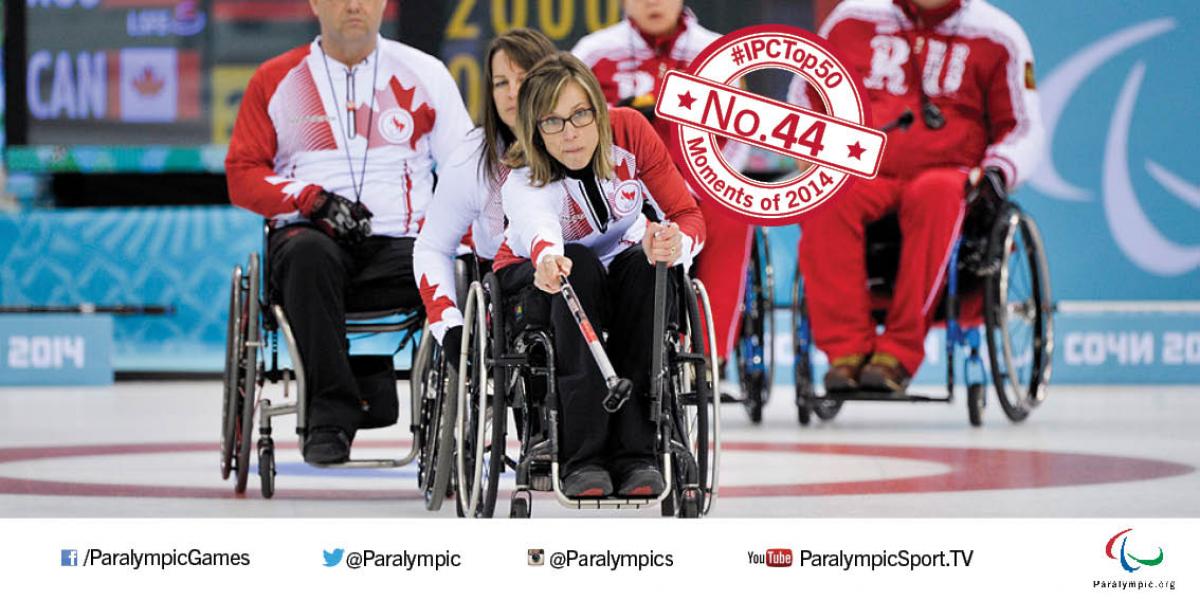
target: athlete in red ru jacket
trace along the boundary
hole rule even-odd
[[[901,389],[922,362],[924,341],[943,283],[945,264],[963,221],[968,172],[977,167],[999,171],[1009,190],[1028,177],[1035,165],[1043,139],[1033,71],[1033,54],[1025,33],[1013,19],[984,0],[846,0],[837,6],[820,30],[845,65],[857,75],[870,105],[874,128],[894,121],[907,109],[916,115],[910,130],[890,132],[879,178],[860,181],[803,224],[800,258],[816,344],[830,356],[832,366],[826,387]],[[903,234],[900,268],[883,335],[877,337],[869,313],[863,238],[865,224],[895,211]],[[801,78],[795,78],[788,98],[797,105],[821,107],[820,100]],[[938,111],[945,120],[942,128],[925,114]],[[861,367],[866,356],[873,356],[869,365]]]
[[[683,0],[630,0],[625,3],[628,18],[614,26],[595,32],[581,39],[571,51],[592,68],[610,104],[631,105],[644,111],[665,143],[669,143],[670,121],[653,118],[653,96],[668,70],[687,70],[693,59],[720,35],[701,26],[692,11],[683,7]],[[709,236],[706,251],[697,258],[697,275],[707,286],[717,333],[720,358],[724,359],[732,348],[739,321],[736,317],[744,290],[746,265],[749,255],[750,227],[705,202],[699,202]],[[748,146],[736,143],[725,143],[722,148],[728,163],[736,170],[743,168],[748,156]]]

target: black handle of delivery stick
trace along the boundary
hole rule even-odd
[[[653,405],[649,414],[653,416],[660,414],[664,391],[665,382],[664,357],[666,294],[666,282],[667,264],[663,261],[657,261],[655,265],[653,319],[653,344],[651,360],[651,384],[653,391]]]

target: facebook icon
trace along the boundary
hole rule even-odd
[[[76,550],[72,549],[61,549],[61,566],[78,566],[78,554]]]

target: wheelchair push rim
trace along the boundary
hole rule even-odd
[[[457,509],[460,516],[472,518],[491,518],[494,513],[505,449],[506,407],[493,376],[494,363],[489,358],[492,344],[496,335],[488,335],[497,320],[488,318],[491,313],[484,285],[494,284],[495,278],[489,278],[484,283],[474,282],[470,286],[464,311],[463,347],[467,349],[466,355],[460,358],[457,383],[458,417],[455,432],[456,441]]]
[[[988,279],[985,311],[989,358],[993,382],[1002,407],[1009,419],[1015,422],[1025,419],[1031,410],[1043,401],[1050,375],[1053,341],[1052,305],[1044,246],[1035,223],[1014,204],[997,223],[992,234],[992,259],[999,267],[996,274]]]
[[[240,363],[235,370],[235,420],[233,432],[237,447],[235,491],[240,494],[245,492],[249,480],[256,392],[258,387],[258,350],[260,345],[259,312],[260,305],[258,296],[260,280],[260,266],[258,253],[251,253],[248,268],[243,278],[246,294],[239,311],[240,319],[239,327],[240,331],[238,348],[242,349]]]

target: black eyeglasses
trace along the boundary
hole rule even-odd
[[[538,122],[538,127],[543,134],[551,135],[561,133],[565,128],[567,120],[577,129],[590,125],[594,121],[596,111],[594,108],[578,109],[567,119],[556,116],[547,117]]]

